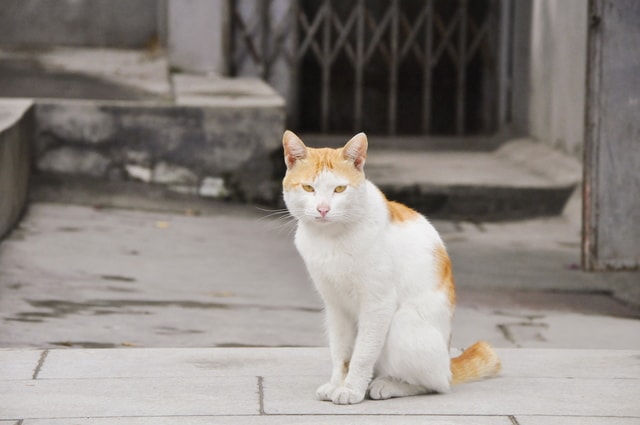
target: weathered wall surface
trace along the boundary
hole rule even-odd
[[[189,72],[208,73],[213,72],[222,75],[228,75],[228,67],[226,60],[228,45],[229,41],[227,37],[230,23],[227,17],[229,13],[228,0],[168,0],[167,9],[167,15],[168,37],[167,42],[169,61],[172,67]]]
[[[0,240],[10,230],[20,217],[26,205],[31,167],[30,146],[33,127],[33,118],[32,103],[27,100],[5,100],[0,100]]]
[[[144,47],[161,36],[163,25],[163,0],[54,0],[2,0],[0,10],[0,46],[48,46],[55,45],[97,47],[118,47],[125,48]]]
[[[274,151],[278,150],[284,125],[284,108],[269,106],[181,106],[132,103],[100,104],[82,101],[58,101],[49,103],[42,101],[36,105],[36,162],[38,171],[78,175],[113,180],[135,180],[166,185],[174,190],[207,196],[208,192],[224,185],[237,198],[248,201],[274,202],[279,193],[279,186],[273,175],[276,171],[271,159]]]
[[[528,120],[528,129],[531,135],[542,142],[547,143],[581,159],[584,139],[584,129],[587,35],[588,13],[588,2],[583,0],[534,0],[532,4]]]
[[[587,126],[586,142],[584,203],[585,207],[585,241],[583,248],[585,266],[590,269],[640,269],[640,122],[640,56],[636,53],[640,42],[640,2],[633,0],[596,0],[591,3],[594,23],[590,30]],[[636,283],[640,285],[640,278]]]

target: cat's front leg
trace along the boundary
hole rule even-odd
[[[355,323],[342,311],[338,308],[331,307],[327,302],[325,311],[329,335],[329,339],[332,362],[332,372],[330,381],[320,386],[316,391],[316,395],[319,400],[326,401],[332,401],[334,392],[338,387],[342,386],[347,375],[355,341],[356,329]]]
[[[383,348],[394,311],[395,302],[391,296],[382,305],[379,298],[375,304],[369,306],[365,305],[359,318],[357,336],[347,375],[343,384],[333,392],[332,401],[336,404],[354,404],[359,403],[364,399],[368,386],[373,374],[373,368]]]

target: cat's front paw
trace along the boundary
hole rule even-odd
[[[359,391],[343,386],[335,388],[331,399],[334,404],[346,405],[347,404],[355,404],[359,403],[363,401],[365,395],[364,391]]]
[[[322,385],[316,390],[316,396],[319,400],[324,401],[332,401],[332,397],[334,392],[338,387],[330,382],[327,383]]]
[[[386,379],[382,378],[376,378],[370,383],[369,388],[369,397],[374,400],[383,400],[388,399],[393,397],[392,387],[392,383]]]

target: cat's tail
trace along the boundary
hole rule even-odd
[[[458,384],[495,376],[501,371],[501,363],[494,349],[486,341],[479,341],[474,344],[463,351],[461,355],[452,359],[451,360],[452,384]]]

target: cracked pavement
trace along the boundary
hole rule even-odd
[[[34,202],[19,227],[0,246],[0,347],[164,347],[325,346],[321,302],[313,289],[292,242],[292,226],[254,207],[225,205],[214,211],[201,213],[186,206],[183,211],[144,211],[113,208],[103,205],[74,205]],[[580,233],[563,217],[518,223],[488,224],[436,222],[452,256],[459,302],[454,321],[453,347],[463,347],[483,338],[498,347],[640,349],[640,312],[611,298],[609,275],[594,275],[575,270]]]

